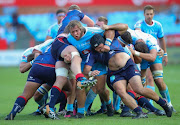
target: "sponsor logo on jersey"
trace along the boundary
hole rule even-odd
[[[87,50],[83,50],[82,53],[82,54],[86,55],[84,54],[89,54],[90,52],[90,50],[86,49]]]

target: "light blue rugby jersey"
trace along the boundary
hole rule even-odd
[[[104,30],[100,29],[102,28],[94,27],[85,27],[86,33],[78,40],[76,40],[73,36],[69,34],[67,38],[69,42],[70,43],[74,46],[75,46],[77,50],[78,50],[81,55],[82,60],[85,61],[86,61],[86,59],[91,50],[90,40],[94,34],[99,34],[103,35],[104,34]]]
[[[21,62],[27,62],[27,56],[31,54],[33,51],[35,49],[41,52],[41,53],[45,53],[48,49],[48,47],[49,49],[51,45],[54,40],[55,39],[51,39],[47,40],[43,43],[40,44],[33,47],[31,47],[25,50],[22,55],[21,60]]]
[[[48,30],[47,35],[48,36],[52,37],[53,39],[56,38],[58,30],[61,25],[62,24],[55,23],[54,24],[50,26]]]
[[[150,34],[156,38],[157,40],[157,38],[161,38],[164,37],[164,33],[161,23],[157,21],[153,20],[153,24],[151,25],[148,24],[144,21],[146,20],[139,20],[139,22],[138,20],[134,26],[134,28],[139,28],[144,32]]]
[[[130,32],[133,42],[132,44],[135,45],[136,41],[140,39],[144,39],[143,40],[146,44],[149,50],[149,51],[153,49],[156,49],[157,51],[158,52],[160,48],[158,44],[157,43],[157,39],[151,35],[143,32],[139,30],[133,30],[129,28],[128,31]]]

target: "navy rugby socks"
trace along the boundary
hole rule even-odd
[[[22,97],[24,96],[21,96],[17,97],[17,98],[14,104],[12,111],[9,113],[12,113],[14,117],[16,114],[17,112],[18,114],[21,110],[22,112],[22,110],[26,104],[27,102],[26,98]]]

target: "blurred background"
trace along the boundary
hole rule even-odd
[[[109,20],[108,24],[121,23],[125,23],[129,25],[129,27],[133,29],[134,24],[140,19],[144,19],[143,10],[144,6],[149,4],[155,7],[156,11],[154,19],[158,21],[162,24],[164,30],[166,43],[167,42],[169,63],[172,64],[180,64],[180,0],[0,0],[0,66],[18,66],[19,64],[21,55],[24,50],[28,48],[41,43],[45,40],[48,28],[57,21],[55,13],[59,9],[67,9],[71,4],[75,4],[79,5],[83,13],[87,15],[96,22],[97,17],[102,16],[106,16]]]

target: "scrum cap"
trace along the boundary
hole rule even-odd
[[[99,34],[95,34],[90,40],[91,47],[95,49],[97,47],[102,43],[104,44],[105,43],[105,39]]]

